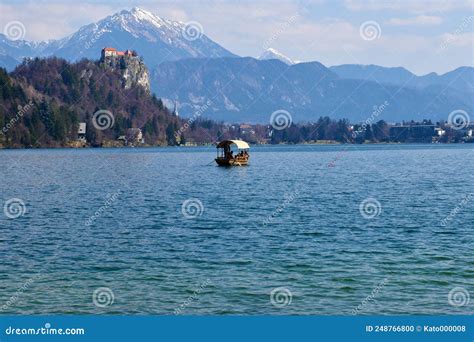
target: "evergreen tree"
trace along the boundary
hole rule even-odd
[[[175,135],[176,127],[173,123],[169,123],[166,129],[166,134],[167,144],[171,146],[173,146],[177,144]]]

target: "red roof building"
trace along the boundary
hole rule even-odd
[[[114,48],[110,47],[107,47],[103,48],[101,53],[102,59],[105,59],[105,57],[114,56],[136,56],[136,54],[134,51],[126,49],[128,50],[124,51],[118,51]]]

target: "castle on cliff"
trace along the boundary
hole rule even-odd
[[[106,57],[132,57],[137,57],[137,53],[134,51],[130,50],[122,51],[118,51],[114,48],[110,47],[106,47],[102,49],[101,54],[101,60],[104,61]]]
[[[136,84],[141,86],[145,89],[147,93],[150,93],[150,84],[148,71],[142,59],[138,57],[138,54],[134,51],[130,50],[122,51],[118,51],[114,48],[110,47],[104,47],[101,52],[101,64],[107,68],[121,73],[124,88],[129,89]]]

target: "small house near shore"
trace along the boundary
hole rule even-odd
[[[86,142],[86,124],[85,122],[81,122],[79,123],[78,132],[78,140],[81,142]]]

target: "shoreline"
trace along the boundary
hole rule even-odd
[[[78,150],[87,149],[132,149],[163,148],[184,148],[189,149],[207,147],[214,147],[217,145],[209,143],[210,144],[204,144],[188,146],[184,145],[153,145],[131,146],[86,146],[82,147],[64,146],[51,146],[29,147],[6,147],[0,146],[0,150],[28,150],[51,149],[57,150],[64,149]],[[383,145],[456,145],[471,144],[468,142],[452,142],[442,143],[438,142],[434,143],[420,142],[370,142],[358,144],[354,143],[328,142],[315,142],[309,143],[304,143],[293,144],[289,143],[269,144],[249,144],[252,146],[299,146],[303,145],[314,146],[329,146],[356,145],[360,146]]]

